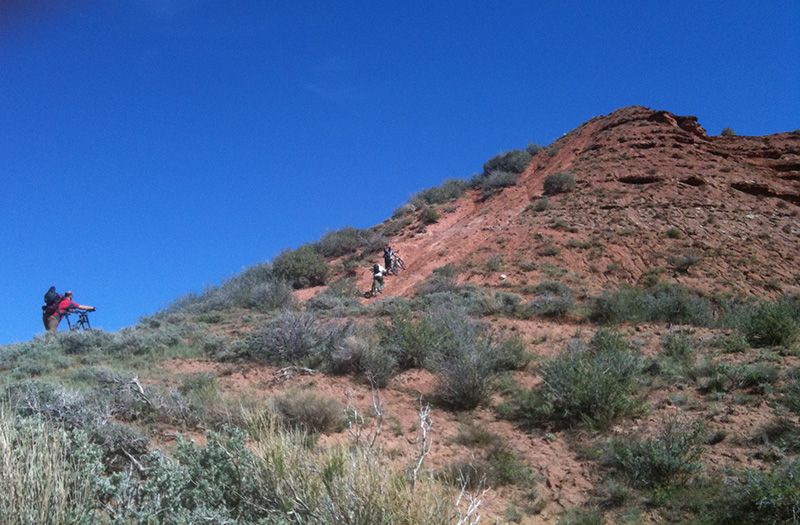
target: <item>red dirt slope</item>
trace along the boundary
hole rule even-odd
[[[469,269],[460,279],[483,284],[499,284],[503,273],[503,286],[512,289],[550,279],[562,280],[587,294],[624,283],[636,283],[651,274],[704,290],[762,295],[798,291],[800,282],[800,133],[784,133],[761,137],[709,137],[694,117],[684,117],[635,105],[591,120],[535,155],[517,184],[484,201],[474,189],[455,203],[440,206],[441,220],[423,230],[414,223],[391,241],[402,254],[410,270],[387,281],[386,295],[413,295],[415,286],[446,263],[455,262]],[[572,171],[577,181],[574,191],[549,197],[550,208],[539,213],[528,206],[541,198],[544,179],[560,171]],[[370,278],[366,270],[359,277],[359,287],[368,290]],[[485,262],[494,257],[491,271]]]

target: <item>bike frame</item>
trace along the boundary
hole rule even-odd
[[[398,270],[405,269],[405,264],[403,260],[400,256],[398,252],[394,252],[392,255],[392,262],[390,270],[394,273]]]
[[[82,310],[74,310],[72,311],[66,312],[65,316],[67,320],[69,331],[84,331],[91,330],[91,326],[89,320],[88,311]],[[70,316],[72,314],[77,314],[78,318],[74,325],[72,324]]]

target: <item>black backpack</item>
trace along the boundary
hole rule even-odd
[[[51,286],[48,290],[44,295],[44,299],[45,305],[41,307],[45,312],[50,311],[54,311],[58,304],[62,298],[62,296],[56,292],[55,286]]]

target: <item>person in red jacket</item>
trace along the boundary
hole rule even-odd
[[[61,319],[69,312],[75,310],[80,310],[93,311],[97,309],[93,306],[77,304],[73,299],[73,291],[67,291],[57,305],[53,312],[45,317],[45,327],[49,333],[56,333]]]

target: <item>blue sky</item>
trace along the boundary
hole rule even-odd
[[[2,0],[0,4],[0,278],[4,299],[0,304],[0,343],[26,340],[41,332],[40,297],[51,284],[75,291],[77,301],[97,306],[94,323],[110,331],[132,324],[184,294],[216,284],[246,268],[343,226],[367,227],[382,221],[417,191],[452,177],[470,177],[492,155],[533,142],[546,144],[590,118],[633,103],[697,116],[711,134],[730,126],[740,134],[756,135],[800,129],[800,4],[793,0],[769,2],[736,1],[440,2],[288,2],[200,0],[24,1]]]

